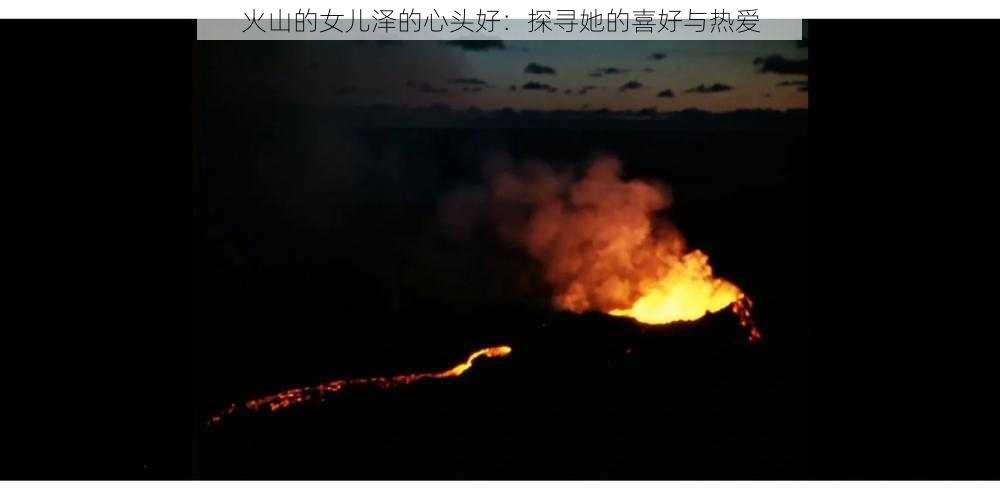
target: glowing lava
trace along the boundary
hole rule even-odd
[[[251,412],[267,411],[274,412],[311,401],[324,401],[327,395],[339,392],[348,387],[359,386],[374,386],[380,389],[387,389],[428,379],[440,379],[460,376],[472,367],[475,360],[481,357],[492,358],[504,357],[510,354],[512,350],[509,346],[502,345],[481,349],[470,354],[466,361],[444,371],[427,373],[405,374],[390,376],[335,380],[323,384],[292,389],[275,394],[247,401],[241,406],[234,403],[221,412],[211,417],[208,424],[213,425],[219,424],[224,417],[235,414],[242,408]]]
[[[669,262],[664,263],[662,275],[659,279],[646,281],[641,287],[641,294],[629,308],[608,310],[608,314],[631,317],[643,323],[656,324],[664,324],[676,321],[690,321],[695,320],[711,312],[716,312],[738,301],[743,294],[734,284],[712,276],[712,270],[708,263],[708,257],[700,251],[696,250],[677,258],[671,258]]]
[[[642,294],[629,308],[606,311],[611,315],[630,317],[640,322],[650,324],[666,324],[678,321],[694,321],[709,313],[717,312],[729,306],[743,327],[747,329],[750,343],[759,341],[763,338],[752,317],[752,300],[733,284],[725,280],[714,277],[706,255],[697,249],[664,266],[664,275],[658,280],[648,281]]]
[[[746,295],[741,294],[740,298],[732,304],[732,311],[739,319],[741,326],[745,327],[749,332],[749,342],[759,342],[762,338],[762,334],[755,324],[751,315],[751,311],[753,303]]]
[[[681,232],[660,215],[673,204],[672,194],[666,186],[650,181],[623,179],[621,161],[605,156],[593,161],[582,178],[542,168],[529,169],[523,174],[508,172],[500,173],[493,182],[493,197],[501,208],[500,213],[527,214],[501,226],[503,233],[522,246],[541,263],[545,280],[553,289],[555,307],[574,312],[600,311],[611,315],[631,317],[643,323],[660,324],[695,320],[730,306],[751,333],[751,340],[761,337],[750,319],[750,301],[737,285],[715,276],[706,253],[689,247]]]

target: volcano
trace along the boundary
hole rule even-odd
[[[775,471],[775,465],[759,457],[792,455],[792,450],[776,450],[767,440],[755,441],[772,426],[789,422],[766,379],[774,378],[766,342],[751,342],[739,316],[729,309],[708,314],[696,321],[654,326],[607,314],[542,311],[520,314],[521,329],[507,329],[505,354],[477,359],[452,377],[426,376],[412,384],[361,384],[316,404],[295,405],[276,412],[245,412],[227,418],[226,424],[202,429],[199,468],[206,477],[341,478],[444,478],[623,477],[632,478],[693,477],[718,468],[743,471],[746,477],[755,477],[755,471]],[[446,373],[445,367],[427,367],[426,373]],[[790,462],[778,466],[793,469],[799,464]],[[737,432],[747,425],[756,432]]]

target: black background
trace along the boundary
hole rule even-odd
[[[984,64],[992,22],[929,22],[823,21],[810,24],[810,100],[807,190],[808,252],[807,467],[766,475],[772,478],[901,479],[994,478],[995,415],[989,405],[995,386],[990,308],[989,183],[990,156],[977,155],[990,138],[992,109],[983,97]],[[31,218],[23,218],[36,271],[25,281],[20,297],[39,327],[25,337],[46,336],[24,367],[9,367],[27,396],[12,392],[10,413],[32,431],[13,433],[11,478],[188,478],[197,473],[195,376],[190,311],[197,248],[186,249],[191,209],[193,144],[191,74],[194,40],[193,23],[124,21],[104,23],[54,22],[66,41],[31,44],[16,54],[15,96],[47,95],[50,99],[19,102],[15,135],[34,155],[26,167],[33,181]],[[727,477],[727,463],[676,477]],[[63,385],[34,381],[38,372],[54,372]],[[8,34],[24,33],[29,23],[4,23]],[[624,477],[657,478],[648,470]],[[530,477],[573,477],[541,472]]]

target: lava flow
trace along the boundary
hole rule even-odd
[[[363,378],[335,380],[322,384],[291,389],[275,394],[247,401],[240,406],[234,403],[221,412],[211,417],[208,424],[213,425],[221,423],[224,417],[234,414],[242,409],[252,412],[267,411],[274,412],[311,401],[324,401],[327,395],[337,393],[348,387],[359,386],[374,386],[383,390],[428,379],[440,379],[460,376],[472,367],[475,360],[481,357],[492,358],[504,357],[510,354],[512,350],[510,346],[502,345],[478,350],[469,355],[466,361],[444,371]]]

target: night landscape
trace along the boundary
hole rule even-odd
[[[808,471],[807,83],[805,43],[510,43],[486,50],[436,43],[269,44],[252,49],[218,41],[196,44],[193,252],[193,477],[244,479],[704,479],[803,477]]]

